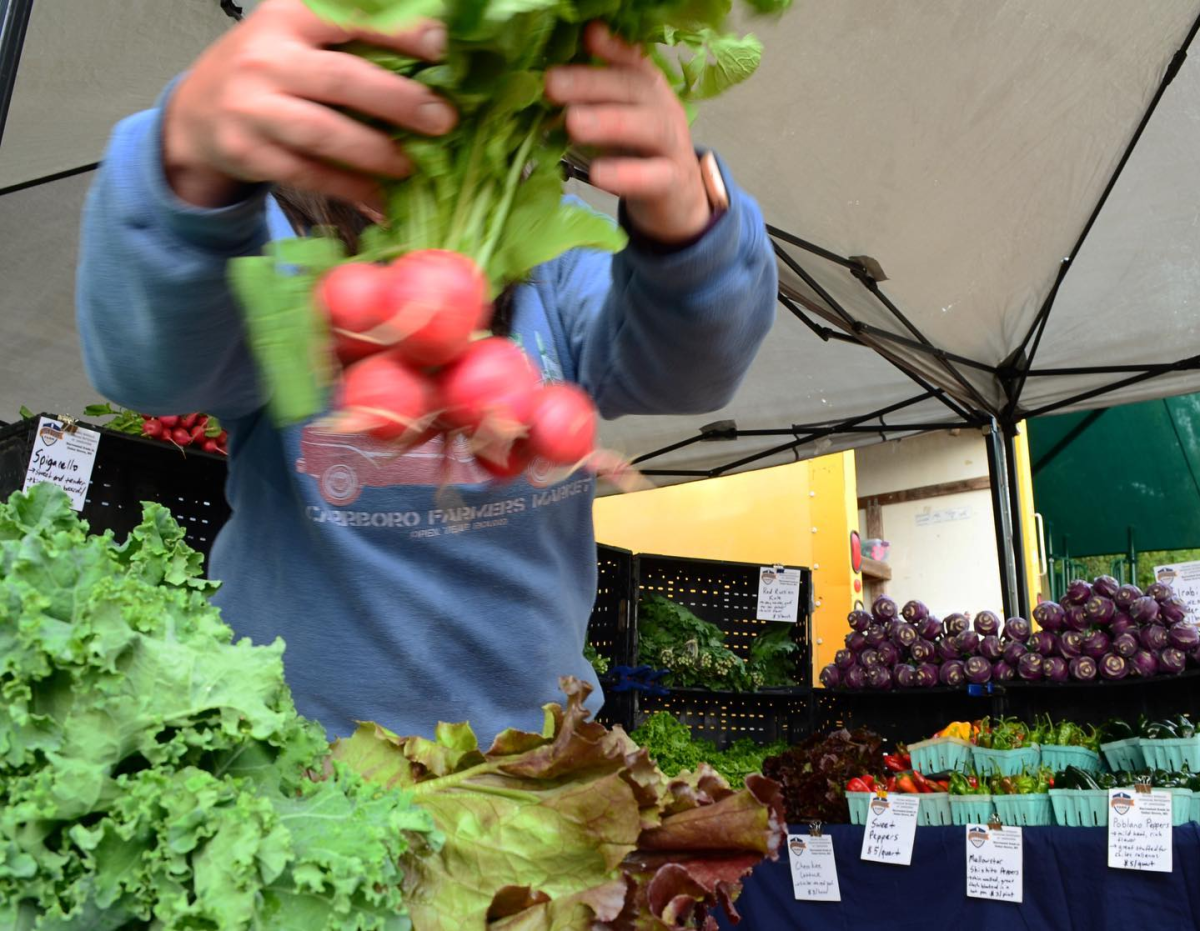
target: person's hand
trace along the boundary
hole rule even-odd
[[[590,183],[624,199],[628,220],[644,235],[664,243],[682,242],[700,233],[709,222],[711,210],[684,109],[661,71],[639,50],[624,43],[598,23],[591,24],[585,35],[585,47],[609,67],[565,66],[553,69],[547,74],[547,94],[553,102],[566,107],[566,128],[573,142],[598,148],[604,154],[589,166]]]
[[[253,14],[206,50],[175,91],[164,119],[163,158],[168,182],[180,198],[199,207],[217,207],[238,201],[248,184],[267,182],[286,184],[353,203],[373,205],[378,202],[377,177],[404,177],[412,166],[397,143],[381,132],[333,109],[343,107],[425,135],[439,135],[451,129],[457,118],[450,106],[426,88],[353,55],[328,48],[357,38],[416,57],[435,60],[444,52],[445,32],[441,25],[431,24],[393,36],[347,32],[322,21],[300,0],[265,0]]]

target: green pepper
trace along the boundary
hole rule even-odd
[[[1118,775],[1113,773],[1104,773],[1094,778],[1087,774],[1088,779],[1095,785],[1090,787],[1107,790],[1116,787],[1122,783],[1118,781]]]
[[[1194,724],[1186,713],[1181,713],[1175,720],[1176,730],[1177,736],[1181,738],[1189,738],[1195,736],[1196,728]]]

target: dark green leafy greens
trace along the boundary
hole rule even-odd
[[[687,102],[712,97],[748,78],[761,60],[761,43],[753,36],[739,36],[725,31],[733,0],[377,0],[305,0],[316,13],[332,23],[387,32],[433,17],[447,26],[448,46],[444,60],[435,64],[417,61],[357,43],[349,49],[388,69],[429,86],[452,102],[461,118],[446,137],[429,139],[391,128],[417,166],[411,179],[386,183],[386,223],[365,231],[360,259],[385,260],[422,248],[450,249],[471,257],[484,271],[495,294],[506,284],[524,280],[534,268],[575,247],[619,251],[626,238],[607,218],[562,197],[561,161],[568,147],[560,112],[543,94],[545,70],[554,65],[587,62],[580,37],[588,21],[600,20],[625,39],[646,46],[680,97]],[[248,333],[277,421],[294,422],[320,412],[331,379],[328,335],[316,320],[310,294],[318,277],[346,257],[331,238],[277,243],[266,256],[232,261],[230,278],[244,308]],[[754,13],[778,13],[787,7],[791,0],[747,0]]]
[[[687,772],[696,772],[703,764],[707,764],[735,788],[741,788],[747,775],[761,773],[764,759],[787,750],[787,744],[783,742],[761,745],[746,737],[732,742],[725,750],[719,750],[711,740],[693,738],[690,727],[667,712],[658,712],[649,716],[639,727],[630,734],[633,740],[646,749],[659,768],[668,776],[674,776]]]

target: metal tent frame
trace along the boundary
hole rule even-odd
[[[633,461],[640,465],[692,444],[759,436],[789,437],[786,442],[708,470],[643,467],[644,474],[663,477],[714,478],[786,451],[800,457],[801,449],[831,436],[868,433],[888,437],[959,428],[984,429],[989,434],[988,459],[1005,612],[1028,616],[1029,610],[1013,443],[1020,421],[1072,406],[1149,379],[1184,370],[1200,369],[1200,354],[1166,363],[1038,369],[1033,366],[1057,294],[1167,89],[1181,68],[1200,25],[1198,17],[1168,66],[1137,127],[1067,257],[1061,262],[1054,282],[1016,351],[999,366],[951,353],[932,342],[885,293],[880,284],[887,279],[880,262],[870,257],[847,257],[774,226],[766,227],[778,259],[816,294],[816,300],[782,286],[777,296],[780,304],[821,339],[857,344],[878,354],[912,380],[922,393],[873,411],[837,422],[798,424],[767,430],[742,430],[731,420],[703,426],[695,435],[641,455]],[[797,252],[848,271],[897,324],[898,333],[857,319],[826,290],[798,259]],[[0,139],[11,96],[33,0],[0,0]],[[1032,410],[1021,407],[1021,394],[1029,378],[1105,374],[1124,377]],[[888,425],[885,416],[929,399],[939,400],[953,417],[946,421]],[[997,381],[1007,401],[1001,407],[990,403],[964,373],[967,368]],[[931,361],[944,387],[937,387],[895,348],[914,352]],[[0,190],[0,196],[97,168],[93,164]],[[572,161],[564,164],[566,176],[588,182],[586,165]],[[242,10],[233,0],[216,0],[231,19],[242,19]]]

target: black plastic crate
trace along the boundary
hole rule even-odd
[[[1122,718],[1133,723],[1140,714],[1152,719],[1159,719],[1185,712],[1200,718],[1200,670],[1191,670],[1177,676],[1159,676],[1148,679],[1135,678],[1089,683],[1008,683],[999,697],[997,711],[1030,722],[1037,716],[1048,714],[1055,720],[1066,719],[1079,723],[1099,725],[1111,718]]]
[[[762,745],[783,740],[793,745],[809,733],[811,690],[799,689],[789,692],[763,692],[749,693],[715,692],[698,689],[681,689],[664,696],[639,695],[635,723],[639,724],[656,712],[669,712],[691,728],[693,739],[709,739],[721,750],[740,738],[749,738]]]
[[[639,554],[637,558],[637,580],[640,594],[657,594],[685,607],[699,617],[725,631],[727,647],[742,659],[749,659],[753,639],[772,622],[756,620],[759,582],[762,564],[719,561]],[[812,588],[811,570],[801,567],[800,611],[792,635],[800,649],[797,654],[795,678],[801,688],[811,685],[812,642],[811,633]],[[636,652],[636,636],[632,646]]]
[[[602,685],[616,684],[612,674],[617,666],[631,664],[633,649],[633,617],[635,590],[634,573],[634,556],[630,551],[600,544],[597,548],[597,592],[587,631],[588,641],[600,656],[609,661],[609,670],[602,680]],[[632,727],[633,698],[630,692],[615,693],[610,689],[606,694],[605,704],[597,716],[598,720],[610,727],[618,724],[628,729]]]
[[[183,452],[173,446],[80,423],[101,433],[91,482],[81,515],[96,533],[111,529],[120,541],[141,522],[143,500],[165,505],[185,530],[187,543],[207,557],[217,533],[231,514],[223,492],[228,467],[224,457],[191,450]],[[22,488],[37,432],[37,417],[0,428],[0,498],[4,499]]]
[[[820,688],[813,690],[815,705],[814,732],[822,734],[844,727],[851,730],[864,726],[882,736],[889,748],[898,743],[914,743],[930,737],[953,721],[976,720],[996,712],[996,700],[990,695],[972,696],[965,689],[937,688],[930,689],[908,689],[883,692],[875,691],[852,692]]]

